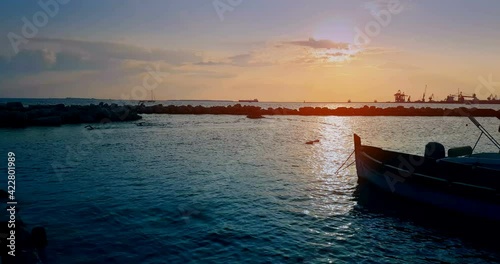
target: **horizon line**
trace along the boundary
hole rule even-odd
[[[60,100],[68,99],[72,99],[95,100],[118,101],[146,101],[148,100],[127,99],[129,100],[120,99],[106,98],[72,97],[0,97],[0,100],[5,99],[62,99]],[[260,101],[258,102],[249,102],[252,103],[392,103],[392,101],[383,101],[377,102],[369,101],[371,102],[361,101],[350,101],[352,102],[344,101]],[[156,99],[153,101],[200,101],[211,102],[209,101],[216,102],[229,102],[242,103],[237,100],[221,99]]]

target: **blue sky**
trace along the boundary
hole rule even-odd
[[[35,36],[19,46],[19,53],[15,52],[8,37],[9,31],[22,37],[23,17],[31,21],[34,14],[44,10],[37,1],[18,1],[9,0],[0,2],[0,97],[65,97],[69,96],[118,98],[130,92],[132,83],[139,85],[145,74],[146,65],[157,65],[165,77],[154,93],[161,99],[236,99],[243,97],[282,101],[342,101],[348,98],[389,100],[393,90],[401,89],[420,94],[423,86],[428,83],[434,93],[443,97],[459,88],[471,94],[477,88],[478,78],[491,74],[500,80],[500,73],[497,64],[500,54],[500,36],[496,28],[500,23],[500,1],[432,0],[318,0],[314,1],[284,0],[243,0],[224,14],[222,22],[216,11],[212,0],[174,1],[167,0],[135,1],[131,0],[83,1],[72,0],[65,4],[58,3],[59,10],[39,31]],[[374,15],[387,9],[391,1],[399,1],[404,8],[401,13],[391,15],[390,23],[365,46],[354,46],[355,28],[364,29],[367,24],[375,20]],[[334,43],[348,43],[348,50],[338,50]],[[371,81],[360,81],[360,75]],[[42,0],[44,4],[57,0]],[[216,0],[228,5],[228,0]]]

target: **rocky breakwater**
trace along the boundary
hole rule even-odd
[[[15,128],[31,126],[59,126],[65,124],[96,123],[118,122],[127,121],[134,121],[142,118],[133,106],[121,106],[114,104],[109,105],[101,103],[98,106],[93,104],[84,106],[75,105],[67,106],[63,104],[53,105],[32,105],[25,107],[22,103],[16,102],[10,102],[5,104],[0,104],[0,127],[11,127]]]
[[[243,106],[239,104],[228,106],[213,106],[209,107],[199,106],[175,106],[173,105],[165,106],[161,105],[147,106],[142,105],[136,107],[137,112],[141,114],[190,114],[197,115],[201,114],[222,115],[244,115],[249,116],[280,115],[320,116],[466,116],[470,114],[479,117],[500,117],[500,110],[487,109],[467,108],[463,107],[451,109],[443,108],[434,108],[426,107],[418,108],[412,107],[406,108],[402,106],[383,108],[365,106],[360,108],[342,107],[332,109],[324,107],[304,107],[297,109],[281,108],[270,108],[264,109],[257,106]]]

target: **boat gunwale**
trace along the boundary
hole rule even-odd
[[[485,196],[489,197],[492,196],[500,197],[500,187],[494,188],[487,186],[479,185],[461,181],[455,181],[448,179],[451,177],[438,177],[432,176],[422,173],[409,171],[409,170],[394,166],[374,157],[365,151],[368,148],[385,153],[396,155],[400,155],[412,157],[413,156],[421,158],[425,158],[425,157],[416,155],[388,150],[372,146],[360,144],[356,151],[356,159],[368,169],[376,171],[382,175],[386,172],[391,171],[397,171],[406,175],[405,180],[410,180],[412,184],[416,184],[423,185],[430,188],[438,188],[434,185],[442,185],[444,182],[450,189],[440,189],[443,191],[456,191],[452,189],[462,188],[466,188],[474,193],[482,192],[480,196]],[[472,169],[479,168],[491,172],[499,171],[494,169],[481,166],[466,164],[461,164],[445,161],[436,160],[436,163],[432,166],[438,166],[444,163],[448,165],[469,167]],[[380,169],[374,168],[361,159],[359,159],[360,155],[383,167],[385,172],[380,172]],[[419,181],[419,179],[425,179],[433,181],[435,184],[426,184]]]

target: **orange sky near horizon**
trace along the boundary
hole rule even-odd
[[[41,10],[37,4],[2,3],[0,16],[5,22],[0,27],[7,37],[0,40],[0,97],[84,97],[120,99],[148,99],[151,87],[157,100],[180,99],[233,100],[257,98],[261,101],[330,102],[361,101],[394,101],[393,94],[399,89],[411,96],[413,101],[421,99],[427,84],[426,101],[431,94],[435,95],[434,100],[443,100],[449,94],[457,94],[458,90],[469,95],[476,93],[481,100],[492,94],[500,95],[500,37],[495,34],[499,19],[500,2],[488,0],[474,2],[459,0],[427,1],[393,0],[313,1],[244,1],[232,7],[228,1],[220,0],[224,5],[194,1],[165,1],[142,4],[132,1],[123,1],[121,5],[90,1],[69,3],[32,37],[18,43],[12,34],[23,37],[23,23],[20,18]],[[148,68],[154,70],[155,79]]]

